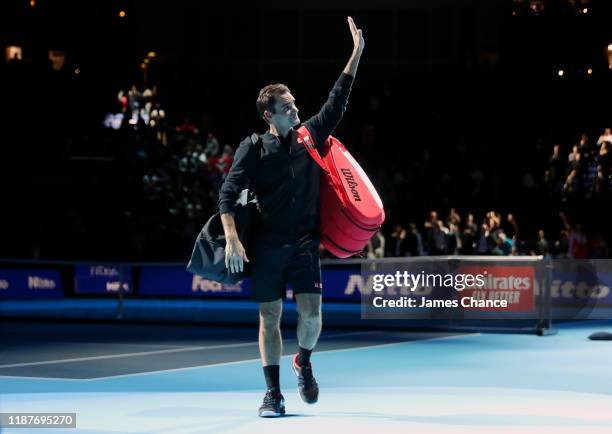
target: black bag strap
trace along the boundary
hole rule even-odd
[[[247,188],[241,191],[237,202],[243,205],[246,205],[250,203],[256,203],[257,199],[255,195],[249,185]],[[252,143],[261,154],[261,149],[263,145],[263,142],[261,138],[257,133],[253,133],[250,137]]]
[[[255,146],[259,149],[261,149],[262,143],[261,137],[256,133],[253,133],[250,137],[252,144]]]

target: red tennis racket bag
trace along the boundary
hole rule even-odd
[[[346,149],[342,143],[332,136],[328,137],[324,144],[321,156],[318,152],[306,127],[302,126],[297,130],[299,142],[303,143],[310,155],[323,170],[320,185],[320,219],[321,241],[325,248],[338,258],[346,258],[360,253],[366,245],[369,239],[380,229],[385,217],[382,201],[371,182],[363,170]]]

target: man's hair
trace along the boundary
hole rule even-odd
[[[274,114],[275,96],[290,92],[289,88],[285,85],[280,83],[272,84],[266,86],[260,90],[256,103],[257,109],[261,117],[265,119],[264,115],[264,111],[267,110]]]

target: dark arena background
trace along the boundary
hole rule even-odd
[[[30,432],[12,422],[11,415],[37,413],[76,414],[76,428],[48,427],[50,432],[223,433],[369,431],[436,433],[603,433],[612,430],[610,344],[586,339],[594,332],[612,330],[612,261],[612,2],[604,0],[455,0],[254,2],[13,0],[0,2],[0,432]],[[303,121],[318,112],[350,56],[353,42],[345,20],[349,15],[363,31],[365,46],[344,117],[334,132],[364,169],[383,201],[386,221],[361,254],[343,261],[321,248],[323,287],[323,332],[312,358],[322,394],[317,406],[304,406],[296,393],[290,359],[297,349],[296,314],[292,291],[287,294],[282,328],[285,341],[280,370],[289,418],[271,422],[256,417],[264,384],[257,343],[258,305],[249,300],[249,282],[228,287],[184,271],[202,226],[217,209],[218,192],[231,167],[238,144],[254,132],[263,134],[268,127],[255,110],[258,92],[265,84],[283,82],[292,90]],[[361,304],[367,303],[366,272],[385,267],[460,267],[465,263],[500,270],[529,269],[533,291],[522,315],[403,318],[369,317]]]

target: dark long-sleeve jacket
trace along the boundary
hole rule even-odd
[[[241,190],[248,187],[256,194],[259,206],[258,232],[290,238],[295,238],[310,232],[319,231],[319,182],[321,169],[310,156],[302,144],[297,142],[297,128],[294,128],[285,140],[268,132],[261,136],[261,147],[254,145],[250,137],[242,141],[236,152],[231,169],[220,190],[218,203],[220,213],[233,212],[235,203]],[[353,80],[352,76],[342,73],[332,89],[326,102],[318,113],[303,123],[309,131],[319,150],[340,121],[346,108]]]

